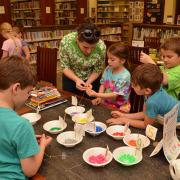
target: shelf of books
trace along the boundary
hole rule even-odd
[[[37,26],[41,24],[40,21],[40,1],[38,0],[28,0],[30,1],[24,0],[12,0],[10,1],[11,5],[11,12],[12,24],[27,26]]]
[[[161,43],[163,43],[165,39],[172,37],[180,37],[180,26],[174,25],[162,25],[138,24],[133,24],[133,40],[143,40],[145,36],[146,37],[160,37],[161,39]]]
[[[129,18],[129,14],[128,16],[129,10],[129,0],[97,0],[97,23],[103,24],[112,23],[120,23],[127,22]]]
[[[71,25],[76,23],[77,11],[76,13],[77,9],[77,1],[75,0],[55,0],[55,21],[56,25]]]

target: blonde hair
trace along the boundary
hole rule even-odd
[[[21,34],[21,31],[19,27],[15,26],[16,27],[12,27],[12,31],[14,36],[17,36],[20,32]]]
[[[12,31],[12,27],[11,24],[7,23],[9,22],[5,22],[1,24],[0,27],[0,32],[11,32]]]

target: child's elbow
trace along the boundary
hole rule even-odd
[[[27,171],[23,171],[26,177],[30,177],[34,176],[37,172],[37,170],[25,170]]]

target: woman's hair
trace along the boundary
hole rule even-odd
[[[7,23],[9,22],[5,22],[1,24],[0,27],[0,32],[11,32],[12,31],[12,27],[11,24]]]
[[[157,65],[153,64],[142,64],[135,68],[135,69],[132,74],[132,80],[131,78],[132,83],[136,86],[137,85],[141,87],[142,88],[150,88],[152,90],[152,94],[153,93],[159,90],[162,82],[163,80],[163,75],[161,71]]]
[[[101,33],[99,29],[97,27],[92,21],[90,18],[85,19],[85,22],[80,25],[77,30],[78,34],[78,40],[81,42],[86,42],[90,44],[94,44],[98,42],[100,38]]]
[[[119,58],[122,58],[126,60],[127,58],[128,60],[129,55],[129,51],[128,46],[127,46],[121,42],[117,43],[115,43],[111,45],[110,46],[107,51],[109,53],[110,53],[115,56]]]
[[[36,83],[36,76],[34,71],[28,63],[23,59],[17,56],[9,56],[11,57],[4,58],[0,60],[0,90],[4,90],[8,89],[11,85],[16,83],[20,83],[22,89],[23,89],[30,85],[34,86]]]
[[[174,52],[180,56],[180,37],[173,37],[175,38],[170,38],[165,40],[165,41],[161,46],[160,48],[166,50],[170,50]]]

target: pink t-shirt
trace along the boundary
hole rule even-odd
[[[9,54],[9,56],[15,55],[20,56],[22,55],[22,45],[21,41],[17,38],[11,39],[12,38],[8,39],[3,42],[2,49],[3,51],[7,51]]]

